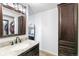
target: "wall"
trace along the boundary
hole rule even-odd
[[[36,36],[35,40],[40,42],[40,49],[43,50],[51,52],[56,55],[58,55],[58,12],[57,8],[53,8],[53,9],[41,12],[36,14],[30,15],[29,22],[30,23],[34,23],[36,26],[36,35],[35,38]]]
[[[57,56],[58,52],[58,17],[57,8],[53,9],[44,13],[42,16],[43,16],[42,21],[42,41],[43,45],[42,48],[46,50],[48,50],[56,54]]]
[[[42,28],[41,30],[42,26],[42,23],[40,18],[42,17],[38,14],[34,14],[36,15],[29,15],[29,22],[28,20],[29,24],[35,24],[35,40],[40,42],[40,47],[41,49],[42,40],[41,42],[42,36],[41,38],[42,34]]]

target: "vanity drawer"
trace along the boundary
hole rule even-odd
[[[75,49],[74,49],[70,47],[64,46],[60,46],[59,49],[59,55],[62,56],[66,55],[69,56],[75,56],[76,54]]]
[[[59,43],[59,45],[63,46],[67,46],[70,47],[75,48],[75,47],[77,43],[68,41],[60,40]]]

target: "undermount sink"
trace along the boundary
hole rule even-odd
[[[20,43],[13,45],[13,48],[11,49],[12,51],[21,50],[25,49],[30,46],[30,43],[25,42],[27,43],[23,42],[25,43]]]
[[[29,40],[24,40],[26,41],[22,41],[20,44],[20,42],[16,44],[12,45],[10,45],[0,48],[0,56],[7,56],[5,55],[10,56],[17,56],[25,52],[26,51],[27,51],[33,47],[37,44],[39,43],[37,41]]]

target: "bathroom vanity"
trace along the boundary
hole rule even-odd
[[[39,56],[39,42],[38,42],[31,40],[28,39],[20,43],[12,45],[10,45],[0,48],[0,56]]]
[[[26,37],[26,25],[27,27],[26,23],[27,19],[26,18],[26,6],[24,6],[24,5],[19,3],[15,3],[9,4],[10,3],[5,4],[1,4],[0,2],[0,37],[2,40],[5,36],[6,37],[8,41],[9,42],[6,42],[4,43],[0,41],[0,44],[1,45],[2,45],[6,45],[1,47],[1,46],[0,47],[0,56],[39,56],[39,43],[35,41],[27,39],[23,40],[25,39],[18,38],[19,39],[17,42],[17,37],[15,40],[16,35],[17,36],[20,36],[21,38],[21,35],[25,35]],[[7,38],[8,37],[12,37],[11,36],[13,37],[14,35],[14,39],[13,40],[10,38],[10,41],[9,38]],[[13,6],[10,6],[11,5]],[[16,7],[17,6],[19,7]]]

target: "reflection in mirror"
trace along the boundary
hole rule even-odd
[[[9,25],[8,20],[3,20],[3,35],[5,36],[9,34],[8,31],[8,23]]]
[[[7,4],[1,5],[1,7],[2,9],[1,9],[2,11],[1,12],[2,12],[2,18],[1,18],[1,22],[0,23],[1,25],[0,26],[1,26],[1,29],[0,29],[2,32],[0,32],[0,35],[1,37],[16,36],[16,35],[23,35],[26,34],[26,14],[25,14],[26,13],[26,8],[24,7],[23,8],[20,7],[18,10],[16,10],[17,9],[11,6],[8,6]],[[19,4],[20,6],[24,6]],[[16,4],[16,3],[15,3]],[[12,5],[13,5],[13,4]],[[21,9],[20,8],[21,8]],[[23,9],[24,8],[24,9]],[[20,10],[19,9],[20,9]],[[22,10],[21,10],[22,9]]]
[[[14,21],[10,22],[10,33],[13,34],[14,34]]]
[[[15,26],[14,17],[7,15],[3,15],[3,36],[11,35],[15,34]]]

